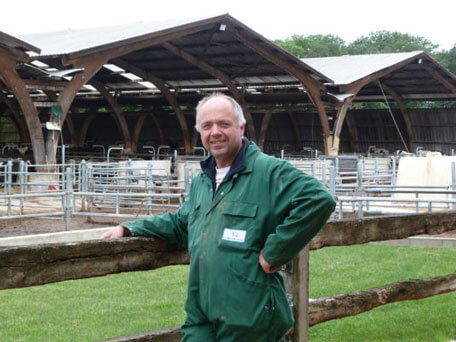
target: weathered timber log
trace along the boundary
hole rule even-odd
[[[174,328],[172,329],[168,329],[157,331],[120,337],[111,339],[105,340],[105,342],[177,342],[181,341],[181,328]]]
[[[129,271],[146,270],[154,269],[169,265],[186,264],[190,261],[185,246],[173,245],[151,238],[122,238],[124,239],[101,240],[72,243],[49,244],[21,247],[14,247],[0,248],[0,289],[15,288],[37,285],[72,279],[86,278]]]
[[[426,214],[387,216],[358,219],[346,219],[328,222],[325,226],[310,243],[310,250],[317,249],[327,246],[343,246],[367,243],[373,241],[380,241],[406,238],[413,235],[430,234],[437,234],[456,229],[456,213],[426,213]]]
[[[17,247],[0,248],[0,289],[23,287],[43,284],[72,279],[85,278],[128,271],[154,269],[168,265],[188,263],[188,255],[184,246],[175,246],[150,238],[122,238],[124,239],[41,245]],[[310,249],[316,249],[328,246],[340,246],[365,243],[375,241],[405,238],[409,236],[424,234],[436,234],[456,229],[456,213],[432,213],[415,215],[383,217],[336,221],[328,222],[325,227],[310,243]]]
[[[311,300],[309,304],[309,321],[311,326],[331,320],[356,315],[373,309],[380,306],[400,301],[420,299],[449,292],[456,291],[456,272],[445,276],[423,279],[414,279],[402,281],[371,289],[315,299]]]

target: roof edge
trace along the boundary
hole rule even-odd
[[[31,51],[39,54],[41,51],[41,49],[25,41],[1,31],[0,32],[0,42],[4,42],[5,44],[6,45],[12,48],[17,49],[21,48],[27,51]]]
[[[83,56],[101,52],[114,48],[118,46],[129,44],[140,43],[140,42],[178,32],[196,28],[200,25],[202,27],[216,22],[227,18],[227,14],[217,16],[190,22],[186,24],[175,26],[130,38],[120,40],[113,42],[84,49],[63,54],[59,54],[54,56],[62,56],[68,59],[74,59],[79,58]]]

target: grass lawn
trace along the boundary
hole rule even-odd
[[[183,306],[185,299],[188,266],[175,266],[147,272],[136,272],[82,280],[64,282],[22,289],[0,290],[0,341],[95,341],[108,338],[180,325],[184,318]],[[364,289],[410,278],[425,278],[454,272],[456,268],[456,251],[448,249],[415,248],[378,245],[362,245],[347,247],[333,247],[311,252],[310,286],[312,298]],[[420,300],[390,304],[357,316],[322,323],[310,329],[310,341],[448,341],[455,337],[456,321],[456,292]]]
[[[414,278],[426,278],[448,274],[456,271],[456,250],[414,247],[401,247],[369,244],[357,246],[325,248],[311,252],[310,269],[310,297],[315,298],[371,288],[402,280]],[[447,342],[456,337],[456,291],[448,294],[435,296],[420,300],[393,303],[356,316],[331,321],[317,325],[310,329],[310,341],[317,341],[443,341]]]

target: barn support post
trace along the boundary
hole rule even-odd
[[[73,61],[74,66],[84,69],[81,72],[74,75],[66,87],[58,95],[57,101],[61,108],[62,113],[59,118],[54,118],[55,121],[59,122],[60,127],[62,127],[68,114],[71,105],[79,89],[91,79],[100,69],[110,56],[105,53],[100,53],[95,56],[87,56],[84,58],[77,59]],[[59,131],[49,131],[47,135],[46,144],[46,159],[49,164],[55,163],[57,146],[58,144],[60,133]]]
[[[356,152],[356,144],[358,140],[357,127],[356,129],[355,121],[353,117],[352,113],[348,112],[347,113],[345,120],[349,134],[350,138],[350,148],[352,153]]]
[[[132,150],[137,151],[140,134],[145,120],[146,118],[146,114],[141,114],[137,119],[135,126],[133,135],[132,140]]]
[[[41,123],[38,116],[38,112],[32,100],[24,82],[16,71],[16,57],[11,53],[0,48],[0,76],[7,86],[11,89],[15,96],[23,113],[32,145],[35,163],[40,164],[46,164],[46,153],[44,135],[43,135]]]
[[[88,130],[95,117],[93,116],[89,116],[85,118],[82,125],[81,132],[77,141],[77,146],[79,147],[83,147],[85,144]]]
[[[296,119],[292,106],[288,106],[287,111],[288,117],[290,121],[291,127],[294,133],[296,144],[296,150],[298,151],[303,148],[302,143],[301,133],[299,127],[298,122]]]
[[[272,110],[267,110],[264,114],[261,124],[261,126],[258,141],[258,146],[263,152],[264,148],[264,143],[267,131],[272,115]]]
[[[335,155],[339,154],[340,136],[343,125],[347,112],[350,107],[355,96],[356,93],[349,97],[345,98],[341,106],[337,109],[337,113],[332,136],[331,143],[328,150],[328,155]]]

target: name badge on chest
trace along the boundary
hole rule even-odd
[[[245,230],[236,229],[228,228],[224,228],[222,239],[223,240],[241,243],[245,242],[246,232]]]

